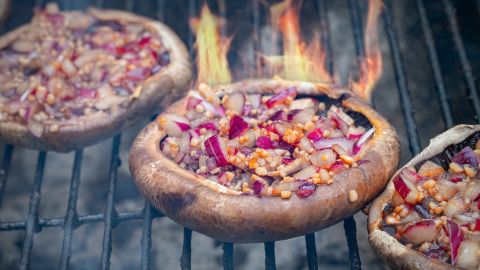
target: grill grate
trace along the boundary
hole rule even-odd
[[[121,163],[119,153],[120,149],[121,135],[113,137],[109,173],[109,185],[105,211],[101,213],[80,216],[77,212],[77,204],[83,155],[83,150],[75,150],[66,215],[58,218],[40,218],[38,212],[47,153],[42,151],[38,152],[36,169],[30,197],[28,215],[25,220],[0,222],[0,231],[24,230],[25,234],[21,252],[20,269],[28,269],[34,236],[44,228],[59,227],[63,229],[63,239],[60,260],[60,269],[69,269],[71,255],[72,237],[74,230],[85,224],[104,222],[104,230],[101,257],[101,269],[109,269],[112,249],[112,229],[122,222],[129,220],[143,220],[143,228],[141,239],[141,269],[150,269],[152,261],[152,221],[164,215],[153,209],[146,200],[143,210],[130,212],[117,212],[114,205],[117,182],[117,170]],[[397,87],[409,142],[410,153],[415,154],[420,151],[421,145],[413,110],[412,101],[396,30],[392,22],[391,13],[392,5],[391,1],[386,1],[386,8],[381,16],[389,45]],[[454,123],[434,38],[423,0],[415,0],[416,7],[432,70],[436,88],[438,92],[441,110],[446,126],[451,127]],[[451,32],[455,50],[458,55],[475,114],[480,120],[480,104],[477,87],[461,36],[453,5],[449,0],[443,0],[442,2]],[[327,68],[333,75],[334,63],[327,12],[327,4],[325,0],[315,0],[321,31],[321,40],[326,49]],[[349,9],[356,55],[359,59],[365,55],[363,40],[362,12],[358,1],[348,0]],[[351,269],[361,269],[361,264],[356,237],[356,223],[352,216],[343,221],[347,242]],[[7,144],[3,151],[3,157],[0,167],[0,208],[12,159],[13,146]],[[192,231],[184,227],[183,248],[179,263],[182,269],[191,269]],[[305,238],[308,269],[318,269],[317,253],[314,234],[307,234]],[[254,48],[259,48],[260,18],[260,0],[251,0]],[[275,242],[264,243],[266,269],[276,269],[275,254]],[[233,256],[234,247],[233,243],[223,243],[223,269],[234,269]],[[156,17],[161,20],[165,19],[166,0],[157,0]],[[186,0],[188,5],[188,15],[194,17],[197,13],[200,3],[194,0]],[[187,42],[191,55],[193,54],[194,35],[187,30]],[[128,10],[134,10],[136,2],[132,0],[127,0],[124,7]],[[222,17],[226,17],[226,5],[220,0],[219,12]],[[68,8],[74,2],[65,0],[62,6]],[[95,0],[96,6],[104,6],[103,0]],[[35,1],[39,6],[42,1]]]

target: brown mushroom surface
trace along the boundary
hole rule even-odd
[[[451,265],[435,259],[431,259],[423,254],[412,249],[401,243],[391,235],[382,229],[383,213],[383,209],[390,203],[395,192],[393,181],[390,181],[384,191],[372,204],[369,211],[368,223],[369,237],[369,241],[376,252],[394,269],[460,269]],[[480,132],[480,126],[464,125],[459,125],[439,135],[431,140],[429,146],[411,160],[395,173],[391,179],[395,178],[403,168],[413,167],[427,160],[436,159],[440,162],[446,162],[441,155],[447,147],[454,145],[463,145],[469,137]]]
[[[374,136],[364,149],[362,155],[365,162],[355,168],[346,169],[335,175],[333,184],[319,186],[314,194],[306,199],[293,196],[286,201],[276,197],[261,197],[245,195],[236,195],[227,188],[207,180],[203,177],[180,167],[161,152],[159,148],[160,141],[165,137],[165,132],[154,122],[150,123],[137,137],[130,152],[129,159],[130,170],[138,188],[159,210],[180,224],[219,240],[235,242],[260,242],[284,239],[313,232],[336,223],[360,210],[377,195],[384,187],[388,178],[392,174],[398,163],[399,147],[398,138],[393,127],[370,107],[347,91],[332,89],[323,85],[316,85],[311,83],[279,80],[252,80],[217,87],[216,91],[242,91],[246,93],[271,93],[275,88],[295,86],[299,94],[315,96],[326,95],[333,99],[339,99],[342,95],[342,106],[365,116],[376,129]],[[185,114],[186,97],[167,109],[166,113]],[[349,193],[352,189],[357,192],[359,198],[352,202],[349,199]]]
[[[121,11],[90,9],[88,14],[101,21],[113,21],[126,24],[130,23],[142,25],[146,29],[156,34],[161,38],[162,44],[169,53],[170,60],[169,64],[156,73],[143,80],[140,84],[138,95],[134,93],[117,109],[113,111],[105,111],[99,110],[91,114],[59,120],[53,119],[41,124],[41,135],[33,134],[26,124],[18,121],[4,120],[0,121],[0,139],[11,144],[24,146],[41,150],[68,151],[92,144],[100,140],[111,136],[143,117],[150,115],[181,97],[191,79],[191,66],[188,53],[185,46],[173,31],[162,23],[126,12]],[[0,37],[0,49],[10,46],[29,29],[30,23],[16,29]]]

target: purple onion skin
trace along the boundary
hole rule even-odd
[[[471,148],[467,146],[467,147],[464,148],[459,152],[453,156],[452,161],[458,164],[463,165],[468,165],[474,168],[478,167],[479,162],[474,152]]]
[[[234,115],[230,121],[229,139],[232,139],[238,137],[242,135],[248,130],[249,126],[249,124],[241,117],[237,115]]]
[[[257,141],[256,144],[257,147],[264,149],[274,149],[273,144],[269,137],[267,136],[260,136]]]
[[[252,188],[254,192],[255,195],[260,195],[263,188],[264,188],[264,184],[258,181],[255,181],[252,186]]]
[[[284,121],[288,119],[287,115],[283,110],[279,110],[270,117],[269,120],[274,121]]]
[[[221,148],[221,146],[218,137],[214,135],[207,139],[204,143],[206,151],[208,155],[209,156],[214,158],[217,166],[222,167],[226,166],[229,164],[227,158],[224,154]]]
[[[315,192],[316,186],[315,184],[308,182],[303,183],[298,189],[296,193],[298,197],[302,198],[306,198],[310,196]]]

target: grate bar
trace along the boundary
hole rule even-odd
[[[184,228],[184,232],[183,247],[182,254],[180,259],[181,269],[184,270],[190,270],[191,268],[191,246],[192,232],[189,228]]]
[[[109,187],[108,194],[105,211],[105,221],[104,230],[103,245],[101,259],[101,269],[110,269],[110,259],[112,248],[112,229],[116,223],[116,218],[117,214],[114,206],[115,190],[117,179],[117,170],[121,163],[119,156],[119,152],[121,136],[120,134],[113,137],[112,147],[112,151],[109,172]]]
[[[355,270],[361,269],[361,262],[360,257],[358,251],[358,247],[356,235],[356,224],[354,219],[353,216],[344,220],[344,228],[348,247],[349,251],[350,269]]]
[[[432,68],[437,90],[439,94],[439,99],[442,111],[443,117],[445,121],[447,127],[453,127],[453,122],[452,115],[448,100],[443,77],[441,70],[436,47],[435,42],[433,38],[432,30],[429,22],[427,16],[423,1],[424,0],[416,0],[417,8],[419,15],[421,23],[422,30],[424,34],[424,37],[427,48],[430,61]]]
[[[20,221],[0,222],[0,231],[25,230],[26,226],[26,220]],[[76,225],[79,226],[86,224],[100,222],[105,221],[105,216],[102,212],[102,214],[98,214],[79,216]],[[66,223],[65,218],[51,218],[45,219],[39,218],[38,225],[39,228],[50,227],[61,227]],[[116,219],[117,223],[129,220],[133,220],[142,219],[145,213],[142,212],[139,211],[135,212],[122,212],[118,213]],[[154,217],[161,217],[164,215],[154,210]]]
[[[455,11],[453,6],[449,0],[443,0],[443,3],[449,24],[456,50],[460,59],[465,78],[472,102],[475,113],[476,113],[477,121],[480,121],[480,100],[478,94],[472,69],[469,61],[467,57],[465,49],[461,36],[456,17]]]
[[[233,251],[234,247],[233,243],[228,242],[224,242],[223,245],[223,266],[225,270],[233,270],[234,268]]]
[[[274,270],[276,269],[275,254],[275,242],[266,242],[264,243],[265,257],[265,269],[268,270]]]
[[[142,250],[141,257],[141,269],[146,270],[150,269],[151,263],[151,259],[152,245],[151,240],[152,226],[153,214],[153,210],[149,203],[145,199],[144,218],[144,224],[141,241]]]
[[[317,252],[315,240],[315,233],[312,233],[305,236],[306,247],[307,253],[307,257],[308,269],[311,270],[316,270],[318,269]]]
[[[334,74],[334,69],[333,52],[332,45],[330,39],[330,30],[328,18],[327,13],[327,6],[325,0],[317,0],[317,4],[318,14],[320,20],[321,36],[321,40],[322,44],[325,48],[325,57],[326,57],[325,61],[327,69],[330,74]]]
[[[32,191],[30,198],[29,207],[29,213],[26,222],[25,231],[25,235],[22,250],[20,262],[19,269],[28,269],[29,265],[29,261],[33,244],[33,240],[36,229],[37,231],[38,217],[38,210],[40,202],[42,181],[43,181],[43,177],[46,159],[46,152],[40,151],[38,155],[37,162],[36,172],[35,173]]]
[[[391,5],[388,5],[382,14],[383,20],[389,43],[394,67],[396,82],[400,95],[403,114],[404,114],[409,142],[409,147],[412,154],[419,153],[420,149],[420,139],[419,139],[417,126],[414,119],[413,106],[410,95],[404,66],[400,50],[396,32],[395,32],[389,11]]]
[[[13,150],[13,146],[9,144],[8,143],[5,147],[4,152],[2,163],[0,169],[0,209],[4,192],[5,188],[11,161]]]
[[[71,256],[72,233],[78,222],[77,216],[78,216],[76,209],[78,195],[78,191],[80,183],[81,166],[83,155],[83,149],[75,151],[74,163],[72,173],[67,210],[64,226],[64,236],[63,240],[61,258],[60,265],[60,269],[68,269]]]
[[[362,17],[359,6],[357,0],[349,0],[348,2],[349,10],[354,37],[354,41],[356,52],[358,62],[361,59],[365,57],[365,48],[363,42],[363,35],[364,37],[363,28]]]

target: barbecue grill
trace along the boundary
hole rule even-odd
[[[154,220],[165,218],[145,201],[143,209],[134,211],[126,210],[119,211],[116,202],[118,192],[133,187],[128,184],[119,183],[119,166],[124,162],[131,137],[119,134],[114,137],[86,150],[80,149],[73,153],[60,155],[62,159],[70,159],[73,154],[73,168],[54,168],[64,174],[71,171],[67,199],[50,197],[49,190],[42,189],[48,156],[56,154],[19,149],[10,145],[2,145],[3,156],[0,165],[0,239],[16,231],[25,232],[16,250],[11,250],[2,245],[0,255],[17,253],[19,260],[14,262],[22,269],[42,267],[68,269],[76,255],[72,250],[72,244],[80,238],[93,237],[87,233],[74,235],[76,231],[93,224],[103,227],[103,239],[95,239],[101,246],[99,261],[81,267],[108,269],[112,262],[112,244],[118,236],[113,229],[128,221],[136,221],[142,232],[137,239],[140,249],[140,258],[125,254],[136,268],[147,269],[153,268],[152,242],[163,241],[152,233]],[[379,111],[387,117],[397,129],[402,141],[402,163],[421,150],[432,136],[447,128],[460,123],[476,123],[480,118],[480,101],[474,73],[480,71],[472,60],[479,48],[475,52],[475,35],[466,36],[479,28],[480,2],[471,0],[453,3],[449,0],[435,1],[412,0],[402,3],[386,0],[384,10],[379,21],[381,47],[384,60],[384,74],[373,97],[373,103]],[[350,0],[340,1],[305,0],[302,11],[306,14],[301,23],[320,30],[322,44],[325,48],[327,68],[330,73],[338,73],[340,82],[348,82],[350,71],[359,69],[356,60],[364,57],[363,28],[367,1]],[[194,57],[194,37],[188,27],[188,17],[197,16],[202,2],[194,0],[172,1],[163,0],[151,1],[80,1],[64,0],[59,3],[62,9],[81,9],[93,5],[104,8],[124,9],[161,20],[174,29],[186,43]],[[253,48],[261,48],[261,29],[266,19],[266,7],[261,0],[237,1],[208,1],[213,10],[222,17],[226,17],[229,24],[222,35],[235,35],[253,40]],[[85,193],[80,191],[84,173],[93,161],[84,159],[84,152],[103,152],[107,149],[111,149],[108,170],[88,176],[101,177],[108,171],[106,182],[106,202],[99,196],[88,196],[86,200],[95,199],[104,206],[104,210],[96,209],[96,213],[80,214],[77,203]],[[20,187],[14,186],[20,171],[33,173],[29,199],[26,216],[9,202]],[[39,264],[38,257],[32,255],[33,245],[40,247],[50,245],[45,238],[38,237],[53,228],[61,240],[57,260]],[[351,217],[343,221],[350,269],[361,269],[355,219]],[[3,33],[30,19],[33,5],[42,6],[44,1],[16,1],[12,3],[12,14],[3,27]],[[183,228],[183,247],[179,261],[181,269],[191,269],[195,262],[192,258],[192,251],[205,248],[191,245],[196,232]],[[315,234],[305,235],[305,260],[300,267],[318,269],[321,250],[317,251]],[[41,215],[41,200],[53,201],[66,205],[66,213],[56,217],[45,217]],[[264,243],[264,264],[266,269],[276,269],[275,242]],[[234,269],[234,243],[220,243],[223,247],[223,269]],[[233,66],[241,66],[236,41],[229,57]],[[36,168],[24,164],[30,153],[36,153]],[[20,219],[5,219],[5,211],[16,212]],[[136,134],[145,123],[141,123],[123,134]],[[90,186],[86,192],[95,192],[104,186]],[[0,267],[11,267],[16,265],[5,264],[0,261]],[[343,29],[344,24],[350,24],[352,29]],[[366,234],[366,228],[360,228],[360,234]],[[173,244],[164,240],[162,244],[168,246]],[[462,14],[457,16],[456,9],[462,10]],[[355,59],[346,64],[347,59]],[[126,148],[122,153],[121,146]]]

